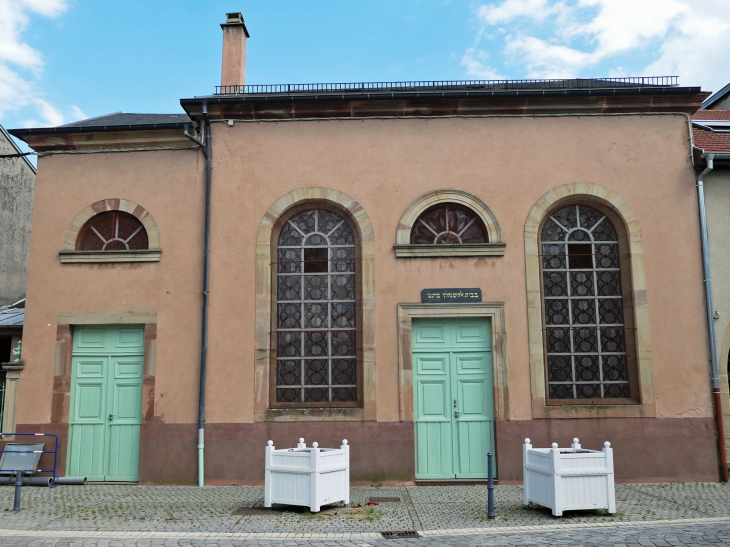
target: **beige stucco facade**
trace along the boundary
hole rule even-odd
[[[728,376],[730,369],[730,275],[726,266],[730,250],[728,239],[730,235],[730,219],[728,215],[730,204],[730,169],[722,165],[704,177],[704,185],[706,201],[708,232],[713,298],[713,309],[715,313],[715,333],[725,437],[726,450],[730,448],[730,401],[728,387]]]
[[[433,287],[481,287],[484,303],[471,312],[467,305],[448,308],[443,315],[491,317],[496,344],[497,456],[502,481],[521,481],[521,439],[566,444],[576,435],[590,449],[610,440],[615,448],[618,480],[717,480],[717,472],[704,319],[699,229],[686,114],[640,115],[519,116],[399,119],[343,119],[213,122],[210,309],[206,422],[206,474],[209,482],[255,482],[263,480],[263,445],[271,437],[282,447],[302,435],[323,445],[346,435],[353,447],[353,481],[414,481],[413,411],[409,379],[410,317],[440,313],[421,310],[420,290]],[[146,324],[145,387],[141,481],[191,483],[195,476],[205,175],[203,156],[197,149],[47,156],[39,158],[23,353],[26,364],[18,384],[17,428],[29,430],[53,430],[65,435],[68,428],[69,342],[75,324],[130,323]],[[640,394],[634,404],[547,406],[541,376],[539,273],[530,239],[545,212],[570,199],[596,201],[624,221],[631,258],[638,339]],[[278,215],[304,201],[334,203],[350,213],[360,231],[363,263],[363,406],[357,409],[268,409],[268,361],[271,229]],[[113,199],[140,206],[158,229],[159,261],[126,263],[62,263],[59,254],[75,218],[93,204]],[[423,197],[444,190],[473,198],[500,244],[474,256],[398,256],[395,249],[408,210]],[[671,456],[645,461],[647,455],[671,451]]]

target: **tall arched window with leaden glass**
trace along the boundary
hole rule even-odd
[[[276,288],[275,319],[273,342],[276,357],[272,374],[274,381],[272,404],[288,406],[344,406],[358,402],[358,316],[357,241],[351,225],[342,214],[325,208],[312,208],[295,213],[282,225],[277,242],[275,284]]]
[[[631,398],[631,367],[634,361],[631,355],[633,344],[628,343],[634,331],[626,325],[633,325],[633,319],[624,316],[631,313],[631,307],[624,305],[625,294],[622,284],[629,277],[622,275],[622,268],[630,267],[621,257],[619,250],[619,234],[608,216],[596,208],[581,204],[571,204],[554,211],[545,221],[541,230],[542,290],[548,395],[549,400],[625,399]]]

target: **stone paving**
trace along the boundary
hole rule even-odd
[[[665,484],[621,484],[616,486],[617,514],[609,515],[602,511],[568,512],[561,518],[553,518],[548,509],[522,506],[522,488],[518,486],[496,486],[495,493],[497,519],[487,520],[487,486],[368,487],[352,489],[350,507],[329,507],[317,514],[311,514],[306,509],[293,507],[263,508],[263,488],[238,486],[211,487],[106,485],[60,486],[53,488],[22,488],[22,512],[12,513],[13,487],[0,487],[0,538],[4,531],[101,531],[151,533],[156,536],[185,534],[265,534],[273,539],[288,534],[307,534],[309,539],[331,535],[367,538],[380,537],[378,531],[416,530],[425,535],[437,532],[441,535],[479,529],[500,530],[550,530],[567,526],[627,526],[633,523],[706,522],[724,518],[730,524],[730,486],[717,483],[669,483]],[[399,497],[401,502],[366,506],[370,497]]]
[[[453,546],[476,547],[695,547],[730,545],[730,522],[697,524],[660,524],[653,523],[588,527],[576,527],[570,524],[562,526],[560,530],[528,531],[517,527],[493,529],[498,533],[431,536],[408,539],[389,539],[379,538],[357,539],[238,539],[230,537],[165,538],[126,534],[93,537],[66,535],[62,537],[49,536],[54,532],[35,532],[46,537],[10,536],[0,535],[0,545],[10,547],[63,546],[115,547],[197,546],[294,547],[429,547]]]

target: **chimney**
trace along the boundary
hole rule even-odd
[[[245,25],[243,17],[240,12],[226,14],[226,23],[221,25],[223,32],[222,67],[221,82],[221,86],[245,85],[246,53],[246,48],[247,38],[250,36]]]

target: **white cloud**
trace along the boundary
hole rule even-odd
[[[467,49],[461,61],[462,66],[465,66],[468,74],[479,79],[505,79],[497,73],[497,71],[485,64],[488,57],[486,52],[478,50],[474,47]]]
[[[609,74],[623,74],[635,72],[624,67],[628,59],[619,57],[646,53],[645,47],[655,48],[656,60],[636,72],[646,75],[680,75],[683,83],[689,85],[701,84],[714,90],[730,81],[730,3],[726,0],[504,0],[500,3],[478,7],[476,14],[481,25],[474,45],[466,53],[463,59],[479,59],[479,43],[483,35],[499,36],[497,25],[509,29],[501,39],[503,52],[510,63],[524,68],[526,77],[575,77],[601,64],[616,62],[616,66],[608,69]],[[479,67],[462,61],[469,75],[476,75]]]
[[[32,14],[55,19],[68,9],[68,0],[0,0],[0,119],[7,113],[25,107],[29,107],[35,110],[40,120],[32,119],[22,123],[27,126],[36,125],[53,126],[78,119],[83,112],[75,106],[70,106],[66,114],[43,98],[40,82],[44,62],[41,53],[22,40],[22,35],[30,23]]]
[[[486,5],[478,8],[477,12],[478,18],[490,25],[495,25],[508,22],[518,17],[524,17],[538,19],[543,19],[556,10],[556,6],[550,6],[548,0],[506,0],[498,6],[492,5]]]

